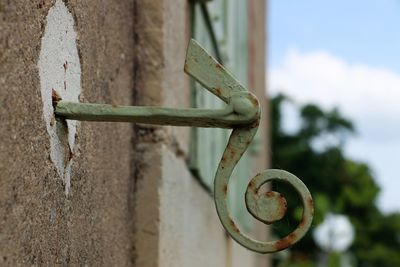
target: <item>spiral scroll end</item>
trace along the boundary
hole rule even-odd
[[[271,252],[283,250],[289,247],[301,239],[308,230],[311,225],[314,210],[313,207],[313,201],[310,193],[302,181],[294,175],[288,172],[281,170],[271,169],[259,174],[250,181],[245,196],[246,206],[250,214],[259,220],[267,224],[271,224],[283,218],[287,210],[287,203],[285,198],[280,193],[273,191],[262,193],[260,189],[265,183],[272,181],[279,181],[284,182],[292,186],[299,194],[302,200],[303,208],[303,216],[297,228],[291,233],[285,237],[279,240],[271,242],[269,244],[272,251]]]

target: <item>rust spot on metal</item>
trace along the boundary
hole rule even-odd
[[[66,61],[63,65],[65,73],[67,71],[68,67],[68,62]]]
[[[260,118],[259,118],[253,122],[252,127],[258,127],[260,123]]]
[[[260,106],[259,105],[258,100],[257,99],[253,97],[249,97],[250,102],[252,103],[254,107]]]
[[[282,250],[292,245],[296,238],[296,235],[293,231],[292,233],[282,239],[277,241],[274,245],[274,248],[278,251]]]
[[[274,195],[275,194],[271,191],[269,191],[264,194],[268,197],[273,197]]]
[[[306,221],[304,217],[303,217],[299,224],[299,228],[303,228],[305,225]]]
[[[235,232],[240,233],[240,231],[236,224],[235,223],[230,217],[228,220],[228,221],[231,226]]]
[[[57,105],[58,101],[62,100],[61,98],[56,91],[52,88],[52,104],[54,109]]]
[[[279,214],[281,214],[282,218],[286,212],[287,208],[287,202],[285,198],[280,194],[279,195],[279,196],[277,200],[278,202],[279,210]]]
[[[286,212],[287,204],[287,203],[284,197],[282,196],[280,196],[278,201],[279,201],[280,208],[281,207],[285,209]]]
[[[215,88],[215,93],[217,96],[221,96],[222,95],[221,88]]]
[[[313,209],[313,201],[311,197],[310,196],[307,200],[308,206],[311,208],[309,209]]]
[[[252,179],[249,183],[248,187],[249,185],[249,189],[250,187],[254,192],[256,189],[256,185],[254,181]]]
[[[227,193],[228,187],[226,183],[223,188],[224,194],[227,195]]]
[[[226,161],[227,160],[225,156],[226,155],[224,155],[221,160],[221,161],[224,165]]]
[[[215,68],[216,66],[217,70],[223,70],[223,66],[221,64],[217,63],[216,62]]]

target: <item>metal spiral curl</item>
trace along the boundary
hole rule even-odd
[[[278,193],[273,191],[263,195],[259,193],[260,187],[265,183],[272,180],[278,180],[286,182],[293,186],[301,196],[304,208],[303,217],[298,227],[291,234],[277,241],[261,242],[254,240],[243,234],[232,219],[228,210],[227,199],[228,183],[234,168],[250,144],[258,128],[261,114],[260,105],[256,97],[250,93],[232,76],[230,72],[210,55],[196,42],[196,41],[191,40],[189,44],[185,64],[185,72],[191,76],[206,89],[226,103],[235,116],[235,122],[240,118],[244,118],[246,122],[230,125],[233,130],[226,148],[217,170],[214,182],[214,199],[219,217],[225,229],[237,242],[249,249],[261,253],[269,253],[285,249],[303,237],[311,225],[313,213],[313,207],[311,195],[305,185],[295,176],[285,171],[279,170],[268,170],[258,175],[250,181],[245,198],[247,209],[255,218],[265,223],[269,224],[282,218],[286,211],[286,200]]]
[[[214,185],[215,192],[214,196],[217,212],[223,226],[233,239],[250,250],[260,253],[270,253],[282,250],[292,245],[301,239],[306,233],[311,226],[313,215],[313,203],[311,195],[307,188],[301,180],[291,173],[281,170],[273,169],[267,170],[255,176],[249,183],[246,191],[245,198],[246,206],[249,212],[255,218],[267,224],[270,224],[283,218],[286,212],[287,203],[285,199],[279,192],[272,191],[262,194],[258,190],[266,183],[272,181],[283,181],[290,185],[298,192],[302,199],[303,211],[302,219],[296,229],[284,238],[278,240],[265,242],[257,241],[243,234],[231,217],[228,210],[227,197],[227,191],[229,180],[234,168],[252,140],[258,128],[258,121],[247,128],[240,128],[234,129],[232,133],[216,173]]]

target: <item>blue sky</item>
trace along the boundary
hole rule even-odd
[[[302,51],[306,52],[315,50],[324,49],[344,58],[351,63],[363,63],[393,69],[400,73],[400,57],[394,55],[399,54],[400,42],[400,0],[338,0],[334,1],[302,0],[297,1],[279,0],[270,0],[269,9],[269,62],[271,67],[277,65],[283,58],[285,53],[290,47],[295,46]]]
[[[327,1],[307,0],[299,1],[277,0],[269,0],[268,20],[268,78],[269,90],[272,94],[282,91],[291,96],[299,104],[307,102],[316,102],[327,108],[339,107],[345,115],[353,120],[359,133],[349,141],[345,153],[354,158],[369,163],[374,171],[378,184],[383,188],[377,203],[384,212],[400,211],[400,195],[397,191],[400,187],[400,178],[396,175],[400,161],[400,88],[400,0],[346,0]],[[288,108],[286,112],[291,115],[286,124],[288,128],[296,126],[296,115]]]

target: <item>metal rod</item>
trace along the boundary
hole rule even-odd
[[[236,113],[232,105],[227,105],[226,109],[205,109],[189,108],[181,109],[162,107],[140,106],[120,106],[105,104],[79,103],[62,101],[58,101],[55,106],[55,115],[63,118],[72,120],[89,121],[130,122],[163,125],[182,126],[205,127],[228,128],[234,128],[252,123],[256,118],[256,116],[247,116]]]
[[[212,24],[211,19],[206,3],[200,3],[201,12],[202,12],[205,22],[206,26],[208,30],[213,47],[215,54],[216,58],[220,64],[223,64],[223,60],[219,49],[218,43],[214,29]]]

